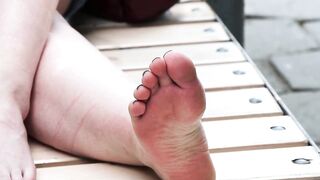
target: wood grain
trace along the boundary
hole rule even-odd
[[[223,153],[210,154],[216,170],[217,179],[222,180],[233,180],[256,179],[262,180],[271,179],[320,179],[320,158],[312,146],[304,146],[302,147],[283,148],[245,151]],[[147,170],[125,166],[102,163],[98,163],[96,164],[91,164],[67,166],[60,167],[44,168],[37,169],[37,180],[69,180],[74,179],[81,180],[85,180],[89,179],[94,180],[104,180],[108,179],[127,180],[139,180],[143,179],[150,180],[160,179],[155,174],[148,170]],[[310,159],[312,163],[303,165],[299,164],[294,164],[291,160],[302,158]]]
[[[313,147],[309,146],[302,147],[283,148],[247,151],[234,152],[226,153],[222,153],[212,154],[212,159],[216,169],[217,173],[217,179],[229,180],[246,179],[257,179],[261,180],[278,179],[320,179],[320,160],[319,156],[316,152]],[[305,158],[311,160],[311,164],[295,164],[291,161],[299,158]]]
[[[207,43],[183,45],[165,46],[156,47],[140,48],[129,49],[115,50],[101,51],[105,56],[109,58],[112,62],[120,68],[124,70],[128,70],[143,69],[148,68],[151,61],[156,57],[162,57],[164,53],[169,50],[173,50],[184,54],[190,58],[197,65],[201,65],[223,63],[240,62],[245,61],[245,58],[241,51],[234,43],[230,42],[223,42],[219,43]]]
[[[217,152],[238,151],[260,149],[301,146],[307,146],[307,139],[291,118],[288,116],[276,116],[274,117],[252,118],[244,119],[240,119],[220,121],[207,121],[202,123],[205,131],[209,146],[210,152]]]
[[[249,89],[234,90],[211,92],[206,92],[207,103],[207,107],[203,116],[203,120],[215,120],[232,119],[239,118],[256,117],[269,116],[282,115],[283,113],[281,109],[273,97],[270,93],[266,88],[251,88]],[[250,103],[250,99],[252,101],[261,101],[261,103]]]
[[[142,27],[118,28],[103,28],[101,29],[87,30],[81,33],[100,50],[114,49],[131,48],[157,46],[172,45],[193,43],[208,42],[214,42],[229,41],[229,37],[221,25],[221,24],[214,22],[207,23],[196,23],[188,24],[166,25],[162,26]]]
[[[95,164],[77,165],[71,166],[67,166],[47,168],[43,168],[37,169],[37,180],[160,180],[152,170],[146,168],[112,164],[108,163],[97,163]]]
[[[263,81],[254,68],[250,63],[244,62],[246,63],[236,63],[226,64],[198,66],[196,66],[198,77],[206,91],[218,90],[235,89],[253,87],[261,87],[265,85]],[[125,71],[125,73],[130,80],[138,85],[141,81],[142,74],[144,70],[139,70],[135,71]]]
[[[29,139],[29,143],[31,151],[32,156],[34,160],[36,167],[45,167],[58,166],[65,165],[78,164],[87,163],[88,161],[84,159],[65,153],[43,144],[36,141],[32,139]]]

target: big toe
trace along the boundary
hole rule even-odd
[[[169,76],[177,85],[183,88],[184,87],[189,87],[194,85],[194,82],[198,82],[198,80],[195,67],[192,61],[187,57],[180,53],[179,53],[171,51],[164,55],[164,59],[166,63]]]

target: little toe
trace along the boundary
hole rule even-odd
[[[150,89],[152,89],[159,83],[158,78],[157,76],[153,74],[150,70],[145,70],[147,71],[144,71],[142,78],[142,85]]]
[[[189,87],[194,85],[194,82],[198,82],[196,71],[195,67],[192,61],[187,57],[181,54],[176,52],[170,51],[164,55],[164,59],[167,65],[167,70],[170,78],[179,86],[183,88],[184,87]]]
[[[26,168],[25,168],[22,173],[23,175],[23,179],[26,180],[35,180],[36,178],[36,171],[34,166]]]
[[[139,101],[135,101],[129,104],[129,112],[133,120],[134,119],[135,119],[144,114],[146,109],[146,104],[143,102]]]
[[[12,170],[10,175],[11,179],[12,180],[23,180],[22,173],[23,172],[19,169],[20,170],[16,169],[13,169],[15,170]]]
[[[152,73],[153,73],[159,78],[159,82],[160,86],[167,86],[173,83],[168,75],[167,71],[167,67],[166,63],[163,58],[157,58],[153,60],[149,67]]]
[[[150,90],[151,92],[151,90],[147,88],[142,85],[139,85],[134,92],[134,96],[137,100],[144,101],[149,99],[151,94]]]

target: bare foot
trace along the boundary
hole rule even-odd
[[[0,112],[0,146],[1,144],[0,153],[0,180],[35,180],[35,169],[27,140],[27,136],[25,128],[23,124],[22,118],[18,113],[7,110],[2,110],[5,109],[11,109],[9,108],[2,108]]]
[[[215,174],[214,169],[210,159],[206,139],[200,121],[202,115],[205,109],[205,97],[203,88],[197,78],[195,69],[193,63],[186,57],[178,53],[172,52],[167,52],[163,58],[157,58],[150,64],[150,71],[147,71],[143,74],[142,83],[134,93],[136,101],[129,105],[129,110],[133,123],[139,146],[141,146],[141,158],[144,163],[152,168],[164,179],[181,179],[185,180],[190,179],[202,179],[200,180],[215,179]]]

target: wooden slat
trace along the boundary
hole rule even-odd
[[[303,147],[283,148],[235,152],[211,154],[216,169],[217,179],[222,180],[267,179],[318,179],[320,176],[320,160],[319,156],[311,146],[305,146]],[[92,164],[69,166],[37,169],[37,180],[71,180],[69,179],[85,180],[89,179],[94,180],[114,179],[121,180],[133,180],[148,179],[152,180],[159,179],[154,174],[149,171],[144,171],[143,169],[129,168],[125,166],[106,164],[98,163],[100,164]],[[305,158],[311,160],[311,164],[306,164],[304,165],[291,163],[293,162],[291,161],[298,158]]]
[[[109,58],[112,62],[123,70],[142,69],[149,67],[151,60],[158,56],[162,56],[166,51],[171,50],[177,51],[182,53],[186,55],[191,58],[196,65],[200,65],[218,63],[223,63],[238,62],[245,61],[245,58],[238,47],[232,42],[222,42],[220,43],[207,43],[187,45],[164,46],[158,47],[139,48],[131,49],[116,50],[102,51],[103,54]]]
[[[138,167],[132,167],[121,165],[112,164],[106,163],[98,163],[94,164],[78,165],[71,166],[67,166],[47,168],[43,168],[37,169],[37,180],[158,180],[161,179],[157,177],[153,171],[146,168]]]
[[[240,119],[220,121],[206,121],[202,123],[205,131],[209,146],[210,152],[223,152],[232,151],[249,150],[267,148],[292,147],[297,146],[307,146],[307,139],[294,122],[289,116],[277,116],[275,117],[254,118],[244,119]],[[286,129],[281,130],[279,128],[284,128]],[[272,130],[272,127],[277,129]]]
[[[206,2],[193,2],[191,3],[179,3],[175,5],[171,8],[158,20],[157,24],[182,23],[192,22],[209,21],[214,21],[216,18],[214,13]]]
[[[196,22],[213,21],[217,18],[214,13],[206,2],[194,2],[190,3],[179,3],[170,8],[170,9],[161,16],[153,21],[140,24],[130,24],[112,21],[96,17],[91,15],[85,14],[81,14],[76,17],[77,22],[75,22],[76,28],[80,30],[86,28],[109,28],[122,27],[127,28],[131,26],[146,26],[163,25],[174,24],[187,23]]]
[[[211,92],[206,92],[207,106],[206,110],[203,116],[203,120],[216,120],[229,119],[250,117],[273,116],[278,115],[282,115],[283,113],[281,109],[272,96],[269,91],[265,88],[252,88],[250,89],[234,90]],[[257,100],[261,100],[261,103],[250,103],[250,99],[252,101]]]
[[[227,64],[213,65],[197,66],[197,74],[205,89],[209,91],[210,90],[233,89],[238,88],[257,87],[261,87],[265,84],[257,73],[253,66],[249,63],[245,62],[246,63],[237,63]],[[137,84],[141,84],[141,77],[144,70],[139,70],[137,71],[125,71],[128,78]]]
[[[307,139],[289,116],[278,116],[276,117],[255,118],[245,119],[241,119],[221,121],[217,121],[203,122],[203,126],[207,137],[210,152],[223,152],[245,150],[249,150],[265,148],[273,148],[297,146],[303,146],[307,144]],[[34,161],[37,167],[47,167],[87,163],[88,161],[67,154],[31,140],[30,145]],[[285,130],[270,130],[274,126],[285,127]],[[233,138],[236,133],[237,138]]]
[[[220,23],[213,22],[208,23],[195,23],[191,24],[169,25],[161,26],[143,27],[121,28],[110,29],[106,28],[93,30],[89,30],[82,32],[85,37],[94,44],[97,48],[102,49],[115,49],[126,48],[143,47],[165,45],[183,44],[190,43],[211,42],[228,41],[229,38]]]
[[[243,179],[257,179],[261,180],[270,179],[320,179],[320,160],[319,156],[316,152],[313,147],[309,146],[302,147],[286,148],[260,150],[222,153],[212,154],[212,159],[216,169],[217,173],[217,179],[230,180]],[[295,164],[291,161],[298,158],[305,158],[311,160],[311,164]]]
[[[49,147],[34,140],[30,139],[29,143],[31,150],[32,156],[34,160],[36,167],[43,167],[58,166],[65,165],[78,164],[87,163],[87,161],[83,159],[70,155],[60,151],[56,150],[51,147]]]

